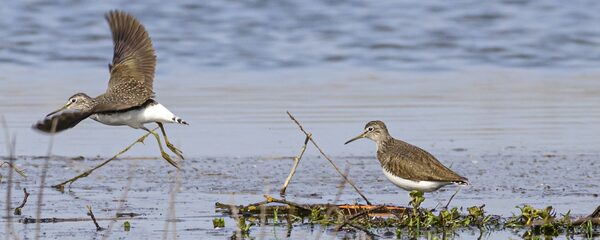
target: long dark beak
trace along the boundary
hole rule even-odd
[[[344,143],[345,144],[347,144],[354,141],[360,139],[365,137],[363,136],[367,133],[365,132],[362,133],[356,137],[351,139]]]
[[[69,103],[65,105],[61,108],[46,115],[46,117],[50,116],[67,108],[71,103]]]

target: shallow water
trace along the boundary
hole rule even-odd
[[[174,218],[169,215],[170,192],[177,181],[175,172],[162,160],[118,160],[107,165],[90,176],[76,182],[63,194],[51,188],[45,188],[42,217],[85,218],[86,205],[93,206],[97,218],[110,218],[118,212],[131,212],[143,215],[129,220],[132,226],[131,232],[124,232],[122,226],[124,220],[116,221],[111,237],[157,238],[165,234],[165,222],[175,222],[176,228],[167,229],[168,236],[174,234],[183,239],[194,237],[221,239],[234,234],[236,224],[226,216],[226,228],[216,230],[212,228],[212,218],[222,216],[214,210],[214,202],[246,204],[263,200],[262,194],[276,195],[292,163],[291,158],[281,159],[249,158],[204,158],[187,160],[183,163],[185,171],[181,175],[180,186],[173,202],[175,206]],[[598,205],[598,182],[593,180],[600,172],[596,160],[600,155],[567,156],[562,154],[542,156],[538,154],[522,155],[518,149],[509,149],[503,154],[478,156],[476,160],[464,160],[462,154],[453,153],[441,156],[456,169],[469,177],[473,184],[461,190],[450,205],[463,207],[486,204],[486,212],[508,216],[518,211],[514,206],[525,204],[541,207],[551,204],[558,212],[563,213],[570,209],[574,215],[587,215]],[[287,191],[287,200],[305,203],[335,203],[341,179],[323,158],[304,158],[293,181]],[[393,186],[382,176],[377,161],[370,157],[339,156],[337,163],[344,168],[348,167],[350,176],[373,203],[406,205],[409,201],[407,193]],[[39,175],[44,159],[18,158],[30,176],[27,180],[16,176],[12,203],[14,208],[22,199],[21,188],[25,187],[32,194],[28,203],[23,210],[24,217],[34,217],[39,189]],[[97,237],[108,233],[96,233],[91,222],[46,223],[42,224],[43,235],[54,238],[72,238],[76,239]],[[61,158],[51,158],[49,166],[47,183],[53,185],[100,162],[92,159],[76,160]],[[295,239],[313,238],[320,234],[327,238],[335,236],[341,237],[346,234],[298,225],[293,229],[291,237]],[[423,206],[431,208],[444,203],[455,192],[452,186],[432,194],[426,194],[427,199]],[[265,230],[255,226],[250,234],[256,237],[263,236],[268,239],[285,237],[285,227],[269,227]],[[17,235],[26,238],[33,238],[35,225],[18,223],[18,217],[11,220],[15,227]],[[338,203],[363,202],[347,185],[343,190]],[[486,233],[488,239],[518,237],[519,232],[502,231]],[[472,238],[479,236],[479,231],[460,231],[458,236]],[[574,165],[558,159],[571,158],[580,164]],[[110,220],[101,220],[100,225],[104,227],[110,225]],[[0,223],[6,224],[7,219],[3,218]],[[6,191],[4,187],[0,192],[3,196]],[[127,197],[122,195],[127,188]],[[565,175],[564,172],[578,173]]]
[[[75,2],[7,2],[0,10],[0,115],[5,117],[10,134],[16,136],[16,164],[28,171],[28,179],[17,178],[11,203],[15,206],[21,199],[21,186],[33,193],[23,215],[34,216],[42,159],[36,158],[47,154],[51,138],[31,130],[30,125],[61,105],[74,93],[82,91],[94,96],[104,92],[108,77],[107,64],[112,56],[109,32],[101,14],[110,9],[121,8],[138,16],[150,32],[159,57],[155,86],[157,100],[191,124],[187,126],[167,125],[170,140],[184,151],[186,169],[176,203],[177,232],[178,236],[222,239],[233,235],[233,220],[227,219],[226,229],[212,230],[215,202],[243,204],[262,200],[263,193],[276,193],[305,137],[284,113],[292,112],[321,146],[342,167],[349,162],[351,177],[373,202],[407,204],[408,195],[385,180],[374,156],[374,144],[366,140],[342,144],[359,133],[368,120],[385,120],[392,135],[424,148],[473,182],[456,197],[452,205],[465,207],[485,203],[489,213],[508,215],[516,212],[515,205],[532,204],[538,207],[553,205],[560,213],[571,209],[573,214],[588,214],[599,204],[598,163],[600,140],[600,71],[594,69],[600,61],[600,29],[597,2],[575,2],[569,5],[537,1],[454,2],[430,1],[420,3],[397,1],[360,2],[311,0],[298,3],[283,1],[216,1],[164,3],[147,1],[131,4],[104,1],[86,5]],[[66,194],[45,188],[43,217],[85,217],[85,205],[93,205],[97,217],[113,217],[129,179],[133,179],[124,211],[145,214],[132,221],[132,233],[122,232],[122,221],[116,222],[112,237],[162,237],[169,206],[169,191],[176,175],[161,159],[116,161],[76,184]],[[127,127],[108,127],[87,119],[78,126],[54,137],[47,184],[54,184],[89,167],[116,152],[144,133]],[[340,178],[310,146],[289,191],[289,198],[299,202],[330,203],[335,197]],[[90,222],[42,224],[46,237],[98,238]],[[128,158],[155,158],[159,156],[155,141],[150,138],[124,155]],[[344,236],[302,226],[292,230],[292,239]],[[453,188],[428,196],[427,208],[446,201]],[[20,237],[33,238],[34,226],[12,221]],[[347,186],[340,202],[361,201]],[[274,238],[273,229],[253,230],[252,236]],[[512,232],[493,232],[488,239],[520,237]],[[466,232],[459,237],[476,238],[479,232]],[[277,238],[285,237],[285,228],[276,228]],[[9,155],[5,147],[0,147],[0,157]],[[0,146],[7,145],[5,138],[0,138]],[[0,188],[0,196],[5,196],[6,188]],[[86,160],[69,160],[82,155]]]

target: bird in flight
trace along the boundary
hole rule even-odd
[[[163,123],[174,123],[188,125],[188,123],[174,114],[161,104],[154,100],[153,84],[156,62],[156,57],[150,37],[144,27],[136,18],[129,14],[118,10],[108,11],[105,17],[111,29],[113,44],[113,59],[109,66],[110,78],[108,82],[108,87],[105,93],[93,98],[84,93],[78,93],[71,96],[63,107],[49,114],[42,120],[34,124],[33,128],[46,133],[57,133],[73,127],[88,117],[103,124],[114,126],[126,125],[136,129],[142,129],[154,135],[158,143],[162,157],[170,164],[179,169],[178,164],[164,151],[158,134],[143,125],[149,123],[155,123],[159,126],[167,147],[175,154],[183,160],[182,151],[178,149],[168,140]]]

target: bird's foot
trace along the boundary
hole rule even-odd
[[[175,154],[179,157],[179,158],[184,159],[183,155],[182,154],[183,152],[174,146],[169,142],[166,142],[166,146]]]
[[[178,169],[180,169],[178,165],[166,152],[162,151],[161,152],[162,156],[167,162],[173,166]]]

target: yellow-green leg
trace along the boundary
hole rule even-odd
[[[158,122],[156,122],[160,128],[167,146],[171,151],[179,157],[179,158],[184,159],[183,155],[181,154],[184,153],[169,142],[171,141],[169,141],[162,123]]]
[[[144,127],[141,129],[143,129],[154,135],[158,143],[159,148],[162,156],[167,162],[178,169],[180,169],[176,162],[173,160],[171,158],[164,150],[161,143],[159,135],[155,132]]]

